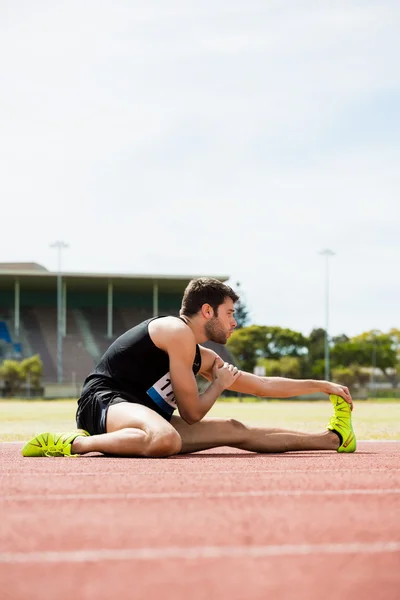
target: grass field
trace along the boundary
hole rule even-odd
[[[271,427],[285,427],[304,431],[315,432],[324,430],[332,413],[330,401],[303,402],[299,401],[271,401],[261,402],[217,402],[208,416],[231,417],[250,424],[256,424]],[[26,440],[39,432],[48,430],[63,431],[75,428],[75,419],[76,401],[69,400],[53,401],[11,400],[0,400],[0,442]],[[353,414],[354,428],[358,439],[400,440],[400,402],[370,400],[366,402],[356,402]]]

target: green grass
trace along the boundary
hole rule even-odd
[[[76,401],[68,400],[63,401],[15,400],[6,401],[0,400],[0,441],[26,440],[41,431],[50,430],[64,431],[76,428],[75,419]]]
[[[217,402],[207,416],[231,417],[250,424],[295,429],[311,432],[324,430],[333,411],[329,401],[278,401],[270,400],[261,402]],[[60,431],[76,428],[75,421],[76,401],[70,400],[55,401],[29,400],[0,400],[0,441],[26,440],[41,431],[51,430]],[[356,401],[353,416],[355,433],[359,439],[400,440],[400,401]]]

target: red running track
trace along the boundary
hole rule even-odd
[[[57,600],[98,600],[118,598],[209,599],[258,599],[335,600],[344,598],[390,600],[400,599],[400,443],[360,442],[357,454],[344,455],[328,452],[312,452],[263,455],[223,449],[164,459],[119,459],[93,455],[77,458],[23,459],[18,444],[0,445],[0,600],[18,600],[51,596]]]

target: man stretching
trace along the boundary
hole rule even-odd
[[[352,400],[348,388],[328,381],[291,379],[276,377],[261,377],[239,370],[234,366],[224,362],[214,351],[198,345],[208,341],[225,344],[236,326],[234,306],[239,297],[230,287],[213,278],[200,278],[190,282],[185,290],[179,317],[158,317],[147,320],[129,330],[113,342],[91,374],[86,378],[78,404],[76,418],[78,430],[65,433],[42,433],[28,442],[22,450],[23,456],[69,456],[95,452],[124,457],[166,457],[180,453],[189,453],[224,446],[262,453],[314,450],[328,450],[342,452],[355,452],[356,442],[351,422]],[[305,433],[283,429],[248,426],[234,419],[206,418],[207,414],[224,389],[262,397],[283,398],[320,392],[328,394],[335,410],[326,431],[316,434]],[[211,382],[202,394],[198,393],[195,374],[200,374]],[[173,415],[178,407],[180,416]]]

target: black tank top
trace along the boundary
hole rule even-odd
[[[103,356],[93,371],[85,380],[82,391],[82,397],[97,391],[110,390],[132,396],[146,401],[150,399],[157,404],[162,411],[172,415],[177,406],[172,387],[169,369],[169,357],[167,353],[156,346],[149,335],[148,328],[150,322],[156,318],[164,317],[155,317],[141,323],[124,333],[113,342]],[[201,366],[201,356],[199,347],[196,343],[196,351],[193,366],[193,374],[197,374]]]

